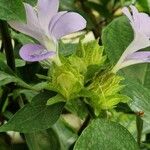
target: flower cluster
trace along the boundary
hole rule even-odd
[[[37,40],[40,44],[27,44],[22,47],[20,51],[20,56],[25,60],[30,62],[39,61],[50,58],[53,58],[55,61],[57,57],[57,64],[59,64],[58,49],[58,40],[62,37],[64,36],[83,29],[86,27],[86,21],[82,16],[77,13],[64,11],[58,12],[59,4],[59,0],[38,0],[37,6],[37,10],[36,10],[30,5],[26,3],[24,3],[25,9],[26,10],[27,24],[22,23],[15,21],[10,21],[9,23],[11,27]]]
[[[137,51],[150,46],[150,18],[147,14],[143,13],[139,13],[135,6],[130,6],[132,13],[130,13],[129,9],[125,7],[122,11],[127,16],[130,21],[130,23],[134,31],[134,38],[133,40],[124,52],[116,65],[113,69],[113,72],[117,72],[120,69],[126,67],[130,65],[141,63],[150,62],[150,52],[148,51]]]

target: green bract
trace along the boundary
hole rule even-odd
[[[77,93],[83,88],[84,84],[84,76],[80,74],[80,73],[76,68],[71,65],[69,61],[65,63],[61,66],[56,66],[56,64],[52,70],[52,79],[51,83],[54,88],[57,92],[61,94],[68,100],[74,98]]]
[[[102,66],[103,66],[106,59],[106,56],[103,56],[103,47],[99,45],[97,40],[92,41],[87,43],[82,43],[82,41],[80,41],[80,43],[77,49],[77,50],[76,54],[80,57],[85,64],[87,69],[87,71],[85,77],[87,81],[91,79],[95,74],[96,72],[100,70]]]
[[[91,81],[92,79],[92,78],[95,74],[100,68],[104,62],[105,58],[105,56],[102,56],[103,52],[103,48],[99,46],[97,41],[93,41],[85,44],[84,45],[81,41],[76,51],[76,54],[73,54],[67,58],[61,58],[62,64],[61,66],[56,66],[58,65],[53,64],[50,75],[51,77],[51,81],[49,84],[53,89],[55,91],[62,95],[63,95],[66,100],[78,98],[78,93],[84,88],[84,84],[88,82],[90,78]]]
[[[96,115],[98,116],[101,112],[103,110],[108,110],[114,108],[118,103],[122,102],[126,102],[130,99],[128,97],[120,93],[124,85],[120,84],[120,83],[123,79],[122,77],[114,74],[110,72],[107,68],[104,63],[107,56],[103,56],[103,47],[99,46],[98,42],[96,40],[88,43],[82,43],[82,41],[80,41],[80,43],[76,51],[76,54],[72,54],[72,55],[65,59],[63,57],[61,60],[63,65],[61,66],[53,65],[53,67],[51,70],[51,81],[49,85],[59,94],[60,94],[67,100],[82,98],[93,108]]]
[[[101,110],[106,110],[114,108],[118,103],[123,102],[128,102],[129,98],[127,96],[120,94],[120,92],[124,86],[119,83],[123,80],[123,78],[117,75],[113,74],[109,72],[107,73],[108,72],[102,74],[98,74],[93,81],[88,87],[88,89],[91,93],[91,95],[87,101],[87,102],[91,104],[95,111],[95,114],[98,115],[100,114]]]

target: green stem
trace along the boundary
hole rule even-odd
[[[79,130],[78,133],[79,137],[83,131],[88,125],[91,119],[90,115],[88,115],[85,120],[83,124]]]
[[[5,89],[4,87],[3,93],[0,99],[0,114],[2,112],[3,108],[4,105],[10,90],[8,90],[10,89],[6,87]]]
[[[0,26],[2,37],[2,41],[4,45],[3,45],[5,50],[7,63],[10,68],[14,71],[15,71],[15,61],[14,57],[13,48],[11,41],[11,38],[9,32],[8,25],[6,21],[0,20]]]
[[[0,26],[2,38],[3,47],[5,51],[7,63],[7,64],[15,73],[15,60],[13,51],[13,47],[11,41],[11,37],[10,37],[8,25],[6,21],[0,20]],[[14,84],[12,83],[10,83],[6,88],[6,90],[4,90],[2,98],[0,104],[1,104],[1,108],[0,108],[2,112],[3,105],[4,105],[9,93],[11,93],[12,92],[14,88]],[[9,100],[11,101],[14,99],[11,97],[9,97]]]
[[[137,142],[140,147],[141,141],[141,139],[143,127],[143,121],[140,116],[137,115],[136,117],[136,121],[137,133]]]

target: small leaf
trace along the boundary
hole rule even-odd
[[[83,149],[90,150],[96,150],[100,149],[105,150],[139,150],[138,146],[136,142],[130,133],[124,127],[117,123],[106,120],[98,119],[96,119],[85,129],[77,141],[75,145],[74,150],[85,150]]]
[[[63,102],[65,102],[64,97],[59,94],[57,94],[57,95],[49,99],[48,100],[46,105],[52,105],[56,103]]]
[[[30,104],[25,105],[25,106],[16,113],[8,122],[0,127],[0,132],[9,131],[17,131],[23,133],[35,132],[41,130],[47,129],[51,127],[58,119],[60,115],[64,105],[64,103],[58,103],[50,106],[46,106],[47,99],[48,100],[51,96],[51,94],[47,92],[43,92],[34,97]]]
[[[15,59],[15,63],[16,67],[21,67],[25,66],[26,62],[23,60],[19,59]]]

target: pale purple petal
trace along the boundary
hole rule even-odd
[[[132,14],[134,21],[138,21],[138,15],[139,13],[136,7],[132,5],[130,6],[132,13]]]
[[[146,35],[146,36],[150,38],[150,18],[147,14],[143,13],[139,13],[139,20],[140,24],[139,28],[140,32],[141,32]]]
[[[128,60],[133,59],[137,59],[143,61],[150,61],[150,51],[139,51],[141,52],[136,52],[132,54],[126,58]]]
[[[125,6],[122,10],[122,11],[127,17],[130,21],[132,24],[133,22],[133,18],[128,8],[126,7]]]
[[[55,24],[55,25],[51,30],[51,34],[57,39],[59,39],[64,36],[70,34],[81,30],[85,28],[86,26],[86,21],[82,16],[77,13],[72,12],[68,12],[70,13],[67,13],[63,15],[59,18]]]
[[[49,32],[51,35],[52,30],[56,24],[58,20],[59,19],[61,19],[59,18],[68,12],[66,11],[63,11],[59,12],[55,15],[53,16],[50,22],[49,27]]]
[[[40,42],[42,41],[42,36],[40,31],[35,29],[34,28],[29,26],[26,24],[25,24],[18,22],[14,21],[10,21],[8,22],[11,27],[16,30],[30,36],[31,37],[35,38],[36,39]]]
[[[139,51],[141,52],[137,52],[130,54],[132,55],[127,56],[125,60],[124,59],[124,63],[123,61],[121,67],[122,68],[135,64],[144,63],[150,63],[150,52],[148,51]]]
[[[38,17],[42,28],[45,29],[45,32],[48,33],[48,29],[51,18],[57,13],[59,6],[59,0],[38,0],[38,5],[37,3],[38,9]]]
[[[36,44],[27,44],[25,45],[21,48],[19,53],[22,59],[23,59],[30,62],[40,61],[51,57],[53,57],[57,54],[53,51],[47,51],[42,45]]]
[[[24,3],[24,5],[26,13],[27,24],[30,26],[35,26],[33,27],[39,28],[39,25],[37,16],[36,12],[35,12],[33,7],[30,5],[26,3]]]

